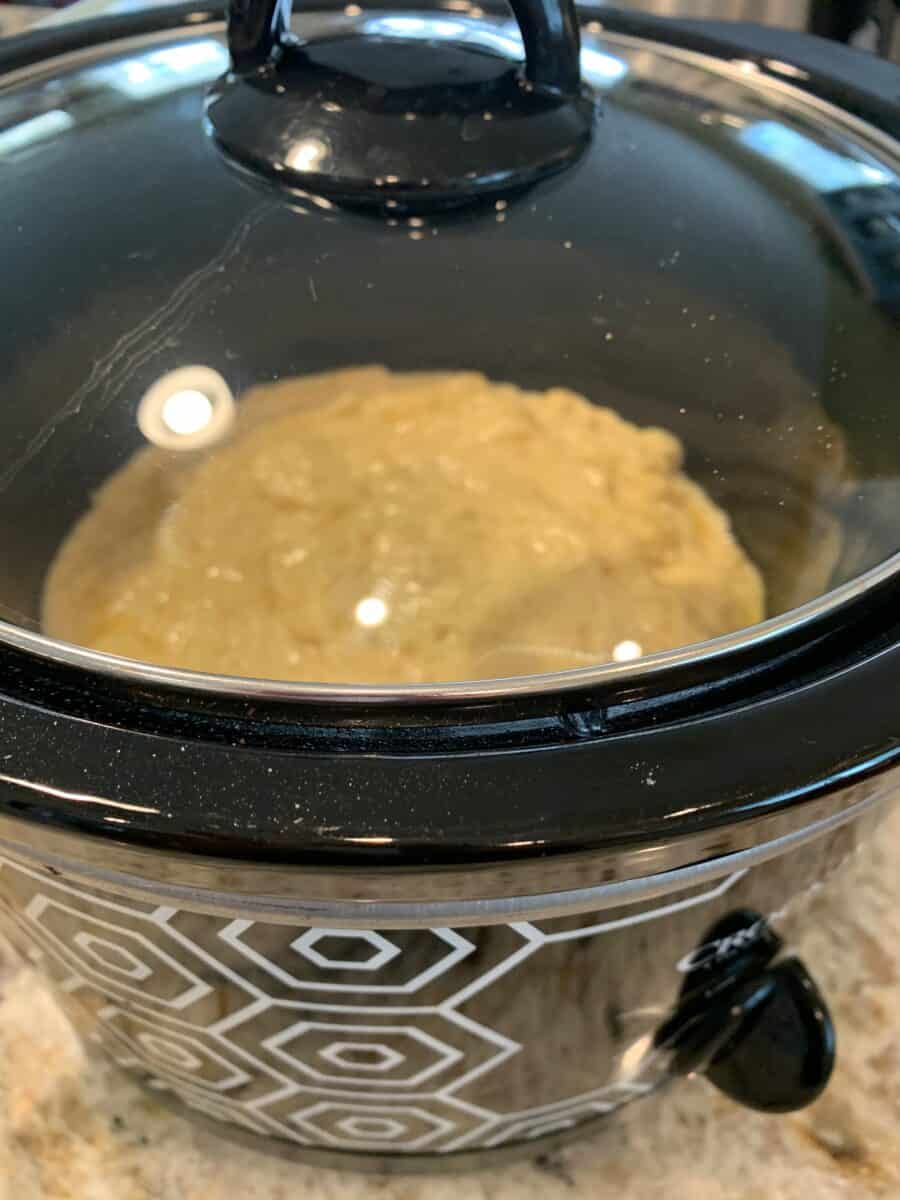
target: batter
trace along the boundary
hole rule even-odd
[[[724,513],[683,473],[680,441],[661,429],[637,427],[565,389],[531,393],[469,372],[401,374],[364,367],[262,386],[245,395],[229,439],[207,452],[184,455],[151,447],[139,453],[104,485],[59,552],[47,579],[44,614],[48,634],[119,655],[194,670],[289,680],[367,683],[418,683],[554,670],[629,658],[723,634],[763,618],[762,578],[736,542]]]

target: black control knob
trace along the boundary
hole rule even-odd
[[[723,1092],[743,1105],[769,1113],[789,1112],[809,1105],[823,1092],[830,1078],[835,1060],[835,1031],[824,1000],[807,970],[796,958],[786,959],[741,986],[732,998],[730,1032],[704,1070],[707,1078]]]
[[[709,930],[695,952],[686,959],[687,976],[677,1008],[656,1032],[655,1044],[671,1054],[670,1069],[676,1074],[703,1073],[719,1089],[743,1105],[767,1112],[786,1112],[805,1107],[819,1096],[829,1081],[835,1061],[835,1030],[823,998],[805,967],[795,957],[773,963],[781,949],[781,941],[757,912],[741,909],[729,914]]]

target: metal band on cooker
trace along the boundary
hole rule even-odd
[[[668,871],[641,877],[561,892],[458,901],[384,902],[369,899],[320,901],[270,895],[236,897],[231,893],[174,884],[162,885],[126,873],[95,867],[89,868],[65,856],[42,852],[38,861],[50,871],[147,902],[166,904],[175,902],[184,909],[232,918],[263,919],[277,923],[347,928],[420,928],[487,925],[580,914],[647,900],[707,884],[730,881],[759,864],[784,855],[859,818],[887,800],[895,790],[888,786],[878,789],[856,803],[777,838],[751,848]],[[35,864],[34,851],[15,839],[0,835],[0,849],[27,863]],[[688,907],[694,900],[673,901],[673,908]],[[11,823],[4,822],[0,827],[5,835]],[[705,892],[695,902],[710,898]]]

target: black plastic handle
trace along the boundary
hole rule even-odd
[[[525,77],[534,87],[563,95],[577,95],[580,84],[580,33],[573,0],[509,0],[520,29],[526,54]],[[239,72],[255,69],[269,60],[284,42],[289,30],[292,11],[292,0],[231,0],[228,9],[228,41],[233,67]]]
[[[525,47],[525,62],[479,43],[474,27],[460,34],[462,22],[422,24],[422,31],[398,36],[365,19],[335,22],[334,31],[307,42],[290,34],[291,0],[232,0],[227,21],[232,70],[211,89],[206,112],[218,143],[232,159],[285,185],[359,207],[419,212],[458,205],[485,195],[509,195],[573,164],[588,144],[593,126],[593,100],[581,87],[579,27],[573,0],[511,0]]]
[[[580,85],[580,35],[574,0],[509,0],[520,28],[526,53],[525,76],[535,87],[565,95],[577,95]]]
[[[231,0],[227,9],[228,44],[233,67],[238,73],[254,69],[269,60],[289,29],[292,10],[292,0]]]

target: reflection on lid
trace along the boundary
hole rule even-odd
[[[515,23],[489,26],[478,21],[440,17],[412,15],[394,15],[368,18],[361,28],[364,33],[392,37],[427,38],[474,43],[497,52],[506,58],[521,59],[524,53],[521,37]],[[606,51],[584,46],[581,51],[581,67],[586,81],[597,87],[607,87],[623,78],[629,70],[624,60]],[[465,11],[470,18],[478,15],[477,10],[466,2],[451,6]]]
[[[446,41],[453,40],[472,42],[497,51],[504,57],[520,58],[523,54],[522,41],[515,26],[502,27],[483,25],[476,21],[439,17],[411,15],[393,15],[366,19],[361,28],[361,33],[401,38],[428,38]]]
[[[164,401],[160,414],[162,421],[171,432],[180,435],[188,435],[199,432],[209,424],[213,416],[213,406],[208,396],[198,390],[184,389],[174,393]]]
[[[734,136],[738,143],[801,182],[814,194],[818,222],[828,230],[833,244],[861,291],[892,314],[900,311],[900,177],[883,164],[875,162],[861,146],[850,144],[828,145],[780,121],[769,119],[753,121],[742,120]]]
[[[311,171],[322,165],[329,152],[329,145],[320,137],[306,137],[296,143],[287,154],[285,160],[291,169],[299,171]]]
[[[596,87],[608,86],[622,79],[628,73],[628,66],[623,60],[609,53],[583,46],[581,53],[581,60],[582,71],[586,80]]]
[[[212,81],[228,67],[228,52],[219,41],[209,38],[199,39],[117,59],[110,63],[80,71],[53,81],[33,94],[25,106],[15,95],[7,101],[0,97],[0,158],[30,149],[35,145],[101,119],[137,100],[148,100]]]
[[[838,152],[778,121],[765,120],[743,125],[737,136],[742,144],[764,156],[798,177],[820,192],[827,193],[851,187],[886,185],[894,181],[895,177],[887,169]]]
[[[144,436],[155,445],[172,450],[194,450],[206,447],[220,440],[231,427],[234,417],[234,400],[229,386],[218,372],[203,366],[189,366],[165,374],[145,393],[138,408],[137,423]]]
[[[70,114],[60,109],[54,109],[30,118],[0,132],[0,156],[12,153],[68,130],[75,123]]]
[[[101,82],[133,99],[146,99],[169,93],[181,88],[213,80],[228,67],[229,59],[225,47],[213,39],[199,39],[187,43],[171,46],[95,68],[86,73],[87,77]]]

